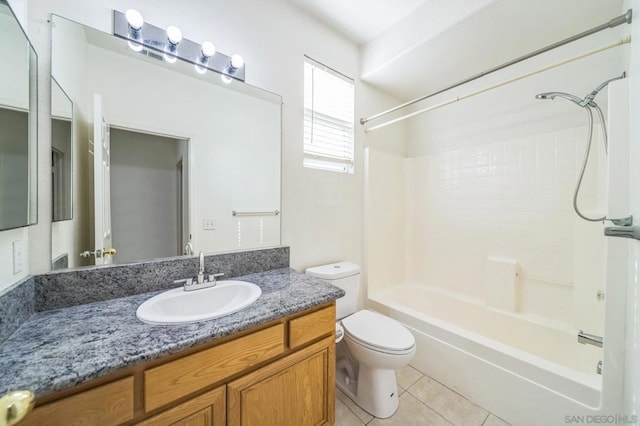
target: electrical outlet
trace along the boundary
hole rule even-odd
[[[207,219],[203,219],[203,230],[215,230],[215,220],[211,218],[205,218]]]
[[[23,243],[20,239],[12,242],[13,252],[13,274],[15,275],[21,273],[23,269],[24,260],[23,257],[24,251],[23,247]]]

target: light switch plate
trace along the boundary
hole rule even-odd
[[[207,219],[203,219],[203,230],[215,230],[215,220],[211,218],[205,218]]]
[[[24,252],[23,243],[20,239],[12,242],[13,252],[13,274],[15,275],[21,273],[23,269],[24,260],[23,258]]]

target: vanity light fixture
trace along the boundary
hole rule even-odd
[[[129,9],[125,12],[125,16],[128,24],[128,32],[130,40],[128,42],[129,47],[134,51],[139,52],[143,50],[143,47],[141,43],[141,36],[142,28],[144,24],[144,20],[141,14],[137,10]]]
[[[113,34],[127,41],[129,46],[132,50],[146,54],[153,52],[157,52],[168,62],[172,63],[179,59],[194,65],[197,72],[203,74],[207,71],[211,71],[221,74],[224,80],[245,80],[245,66],[244,61],[240,55],[235,55],[231,57],[216,51],[214,44],[207,41],[201,44],[183,38],[180,30],[174,26],[170,26],[165,30],[145,22],[138,11],[130,9],[124,13],[114,10],[114,21]]]
[[[165,60],[169,63],[175,63],[177,59],[178,45],[182,40],[182,33],[179,28],[173,26],[169,26],[166,31],[167,37],[167,41],[165,47],[165,52],[163,56]]]
[[[207,69],[206,67],[208,64],[210,59],[216,52],[214,44],[206,40],[201,46],[201,53],[198,59],[199,64],[195,65],[195,68],[198,73],[203,74],[205,73]]]

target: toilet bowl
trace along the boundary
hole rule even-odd
[[[359,267],[351,262],[342,262],[307,269],[306,273],[324,280],[345,290],[345,296],[336,301],[337,324],[344,328],[344,338],[336,346],[336,386],[364,410],[376,417],[387,418],[394,414],[399,404],[395,370],[409,363],[415,354],[416,349],[414,336],[400,323],[381,314],[368,310],[357,311],[357,300],[359,292]]]
[[[357,361],[357,376],[355,385],[350,385],[351,378],[347,379],[348,373],[337,372],[337,386],[357,403],[363,409],[376,417],[387,418],[394,414],[398,407],[399,402],[395,370],[409,363],[415,354],[416,349],[414,337],[406,328],[399,323],[378,313],[366,310],[361,310],[343,319],[341,323],[345,331],[344,342],[352,361]]]

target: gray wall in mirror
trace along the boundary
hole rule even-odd
[[[169,64],[150,56],[132,51],[124,40],[54,15],[52,19],[52,75],[73,103],[73,219],[52,224],[52,256],[54,260],[67,255],[69,267],[91,265],[93,260],[79,257],[80,252],[94,249],[93,166],[89,153],[93,148],[94,94],[101,95],[104,120],[111,138],[111,178],[110,210],[113,246],[123,254],[113,256],[114,264],[182,254],[185,243],[191,242],[196,252],[215,253],[278,246],[280,242],[280,215],[235,217],[231,211],[280,211],[280,164],[281,100],[280,96],[240,82],[227,85],[215,73],[197,74],[192,65],[180,62]],[[158,189],[142,183],[151,182],[159,167],[147,161],[133,162],[134,155],[143,159],[145,150],[154,158],[164,151],[165,185],[173,200],[161,199]],[[168,218],[174,222],[166,238],[159,239],[159,231],[145,226]],[[122,140],[125,134],[136,134],[146,143]],[[133,215],[141,226],[132,226],[125,214]],[[162,141],[171,140],[173,145],[161,148]],[[158,144],[154,150],[150,144],[155,139]]]
[[[3,58],[0,68],[0,230],[23,227],[36,222],[36,170],[35,163],[37,159],[37,113],[36,109],[37,89],[37,56],[23,30],[6,2],[0,0],[0,48]]]

